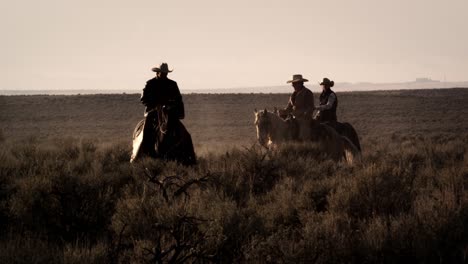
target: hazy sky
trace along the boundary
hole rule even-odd
[[[0,61],[0,89],[140,89],[153,74],[149,68],[166,60],[175,71],[169,76],[178,82],[181,90],[273,85],[282,85],[296,73],[301,73],[313,82],[327,76],[339,82],[347,81],[396,82],[412,80],[417,77],[428,77],[450,81],[468,81],[468,0],[326,0],[264,0],[200,0],[194,1],[124,0],[0,0],[0,22],[1,38]]]

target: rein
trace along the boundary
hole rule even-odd
[[[161,134],[166,134],[168,130],[168,125],[167,127],[168,121],[168,116],[164,111],[163,106],[158,105],[147,112],[145,114],[145,118],[149,114],[153,112],[156,112],[157,118],[157,125],[155,128],[160,131]]]
[[[168,125],[167,127],[168,120],[168,116],[161,107],[161,109],[157,112],[158,114],[158,128],[162,134],[166,134],[168,130]]]

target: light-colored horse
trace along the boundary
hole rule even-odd
[[[304,120],[297,120],[297,123],[284,120],[275,113],[266,110],[254,111],[258,142],[266,148],[272,149],[276,148],[282,144],[293,141],[304,142],[317,142],[321,152],[336,161],[343,160],[350,164],[360,160],[360,152],[352,142],[348,138],[341,136],[332,128],[326,125],[320,124],[318,121],[310,119]],[[294,128],[295,124],[299,127]]]

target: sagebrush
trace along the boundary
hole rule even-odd
[[[0,263],[166,263],[198,262],[323,263],[364,263],[387,262],[462,263],[466,261],[468,238],[468,137],[401,137],[397,135],[386,140],[365,142],[366,151],[362,163],[352,166],[320,159],[312,144],[292,144],[272,153],[257,146],[230,150],[223,154],[208,154],[201,157],[198,165],[191,167],[154,160],[145,160],[134,165],[129,164],[130,147],[124,143],[102,147],[90,140],[63,138],[47,144],[33,138],[20,141],[5,141],[1,143],[0,158]]]

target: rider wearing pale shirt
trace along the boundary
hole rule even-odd
[[[320,84],[322,87],[322,92],[319,99],[319,106],[315,107],[317,111],[315,119],[323,123],[326,122],[337,122],[337,115],[338,99],[334,91],[330,90],[334,85],[334,81],[331,81],[327,78],[323,78],[323,80]]]

